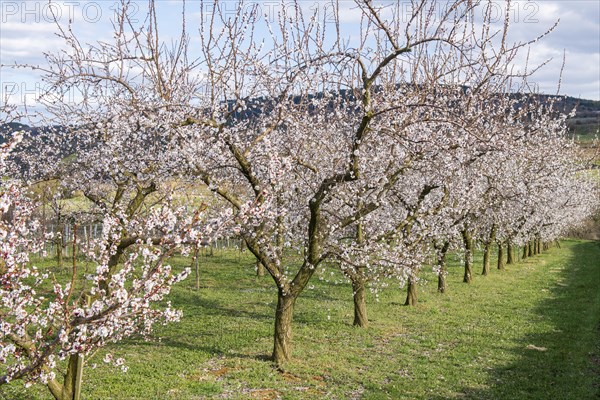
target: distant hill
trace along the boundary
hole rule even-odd
[[[67,130],[63,127],[59,126],[52,126],[32,127],[21,123],[15,122],[4,124],[0,124],[0,143],[4,143],[7,138],[11,136],[13,132],[22,131],[28,132],[31,136],[36,136],[42,133],[53,131],[56,132],[61,132]]]
[[[566,113],[570,112],[576,106],[576,116],[568,120],[569,131],[576,135],[594,135],[600,128],[600,101],[589,100],[585,99],[580,99],[572,97],[567,97],[557,103],[558,109]]]
[[[567,123],[571,134],[578,135],[594,135],[600,128],[600,101],[582,99],[568,96],[562,98],[556,102],[557,111],[566,113],[570,113],[573,108],[577,109],[575,117],[569,119]],[[0,124],[0,143],[3,143],[13,132],[21,130],[29,132],[35,136],[40,133],[52,131],[59,132],[67,130],[60,126],[49,127],[31,127],[27,125],[16,122],[12,122],[7,124]],[[251,100],[245,111],[233,113],[235,118],[245,119],[249,119],[264,112],[273,106],[272,102],[264,98],[259,98]],[[540,94],[535,97],[545,102],[557,96]],[[341,96],[349,99],[353,97],[349,91],[343,90],[340,93]],[[320,97],[321,93],[315,96]]]

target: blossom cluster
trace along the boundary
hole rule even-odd
[[[41,248],[49,235],[41,235],[35,214],[38,206],[15,181],[6,180],[0,184],[0,235],[2,246],[0,253],[0,360],[5,367],[0,376],[0,382],[5,383],[21,377],[29,384],[38,381],[45,384],[54,379],[56,362],[75,354],[84,355],[133,335],[148,336],[155,325],[179,321],[182,313],[163,301],[173,285],[182,280],[190,273],[189,268],[182,271],[175,271],[168,263],[169,256],[186,244],[192,244],[204,238],[198,212],[192,217],[184,215],[183,211],[164,205],[147,213],[142,221],[128,219],[123,213],[118,217],[108,214],[104,216],[101,236],[88,242],[83,248],[88,263],[95,265],[95,271],[87,273],[78,268],[76,258],[69,278],[65,283],[53,268],[37,267],[29,256]],[[137,238],[116,270],[110,263],[125,232]],[[113,364],[126,371],[122,359],[118,358]],[[2,158],[15,146],[6,146],[2,148]]]

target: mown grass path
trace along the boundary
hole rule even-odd
[[[203,259],[200,291],[194,291],[194,278],[178,286],[170,298],[174,304],[184,309],[185,315],[181,323],[164,327],[158,332],[162,339],[148,342],[133,340],[116,350],[126,358],[131,370],[123,374],[103,366],[92,370],[88,364],[84,373],[84,399],[264,399],[589,399],[600,398],[599,360],[600,286],[600,242],[564,241],[561,246],[485,277],[476,276],[472,285],[463,284],[458,256],[449,268],[448,293],[436,294],[435,276],[426,271],[422,276],[431,283],[419,286],[419,304],[415,307],[403,307],[405,292],[391,287],[380,293],[378,302],[372,294],[367,302],[371,326],[367,329],[352,328],[352,291],[334,269],[321,270],[312,285],[299,299],[294,320],[294,361],[287,365],[285,374],[275,371],[266,359],[271,349],[273,316],[276,300],[270,278],[255,278],[252,268],[253,262],[247,253],[227,252]],[[20,400],[49,398],[43,387],[27,393],[19,382],[0,389],[0,399]],[[88,362],[102,364],[102,353]],[[476,267],[480,269],[481,259],[476,257]],[[181,267],[190,261],[179,259]]]

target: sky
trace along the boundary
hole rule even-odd
[[[536,89],[545,94],[556,94],[561,70],[560,94],[586,99],[600,100],[600,0],[513,0],[511,6],[509,42],[529,40],[546,31],[559,19],[559,24],[553,32],[531,48],[530,62],[534,64],[551,60],[530,79]],[[37,97],[43,90],[43,82],[38,74],[26,69],[5,68],[7,64],[45,65],[44,52],[58,52],[65,45],[56,35],[57,29],[53,15],[62,26],[67,26],[70,21],[82,44],[111,39],[111,25],[120,4],[114,0],[79,1],[75,0],[44,1],[28,0],[0,0],[0,64],[4,65],[0,70],[0,92],[2,100],[35,107]],[[181,0],[157,0],[156,4],[162,36],[167,37],[177,37],[181,24]],[[345,33],[359,30],[359,14],[351,1],[340,0],[339,4],[343,11],[339,17]],[[203,3],[193,0],[187,0],[188,22],[200,16],[200,8],[210,12],[210,1]],[[247,1],[248,6],[259,5],[263,14],[275,15],[281,7],[281,1]],[[302,9],[317,11],[327,17],[329,1],[301,0]],[[132,18],[143,23],[147,7],[147,0],[131,0]],[[497,21],[502,22],[504,1],[497,0]],[[233,13],[236,8],[236,1],[223,1],[223,7]],[[382,1],[374,3],[383,5],[391,3]],[[563,69],[563,53],[565,58]]]

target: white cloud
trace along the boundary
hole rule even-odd
[[[567,55],[562,78],[561,93],[578,97],[600,100],[600,1],[534,1],[514,0],[512,4],[508,42],[526,42],[546,32],[557,20],[561,20],[555,30],[530,47],[530,67],[552,57],[550,62],[530,79],[544,93],[555,93],[561,71],[563,52]],[[517,64],[523,66],[525,53],[519,57]]]
[[[8,37],[2,36],[0,39],[0,46],[2,49],[2,53],[0,59],[2,63],[23,62],[29,62],[34,59],[43,60],[42,53],[48,51],[55,50],[63,46],[63,41],[56,37],[49,36],[46,40],[41,40],[37,37],[29,35],[16,37]]]
[[[542,91],[552,93],[556,90],[564,50],[567,57],[563,74],[561,93],[600,100],[600,2],[596,1],[524,0],[513,0],[509,41],[513,42],[529,40],[546,31],[556,20],[561,19],[555,31],[531,48],[530,61],[532,65],[551,57],[555,58],[532,78]],[[8,15],[3,13],[0,29],[0,63],[14,62],[36,64],[44,62],[42,52],[55,51],[64,47],[62,40],[55,35],[56,27],[53,22],[42,19],[35,23],[21,21],[24,17],[33,18],[32,14],[23,15],[23,10]],[[114,16],[113,2],[96,2],[102,6],[102,19],[96,23],[90,23],[91,11],[84,19],[83,6],[67,8],[67,1],[57,1],[56,4],[62,5],[62,17],[67,17],[69,11],[74,17],[74,27],[83,44],[94,42],[102,38],[111,39],[110,17]],[[178,0],[156,2],[161,36],[178,38],[181,27],[180,18],[181,8]],[[356,38],[360,27],[360,12],[352,1],[341,0],[339,17],[342,29],[349,37]],[[197,35],[196,27],[199,20],[199,2],[187,1],[186,6],[188,12],[187,27],[192,35]],[[330,1],[299,1],[303,11],[326,10]],[[276,10],[278,1],[247,3],[261,5],[264,12],[268,3],[272,12]],[[143,23],[145,11],[141,1],[136,16]],[[26,2],[1,2],[5,12],[7,3],[22,5]],[[387,7],[383,18],[391,18],[391,9]],[[34,11],[36,2],[27,1],[28,7]],[[233,12],[236,4],[230,3],[227,9]],[[6,81],[8,74],[2,70],[2,81]],[[393,2],[374,2],[380,5],[389,5]],[[503,2],[499,0],[493,3],[501,7]],[[67,24],[66,18],[61,18],[61,24]],[[46,1],[39,2],[40,11]]]
[[[2,35],[9,35],[14,33],[21,34],[37,34],[42,33],[51,34],[55,32],[57,27],[54,23],[41,23],[29,24],[21,22],[15,21],[8,21],[2,23],[1,32],[2,30]]]

